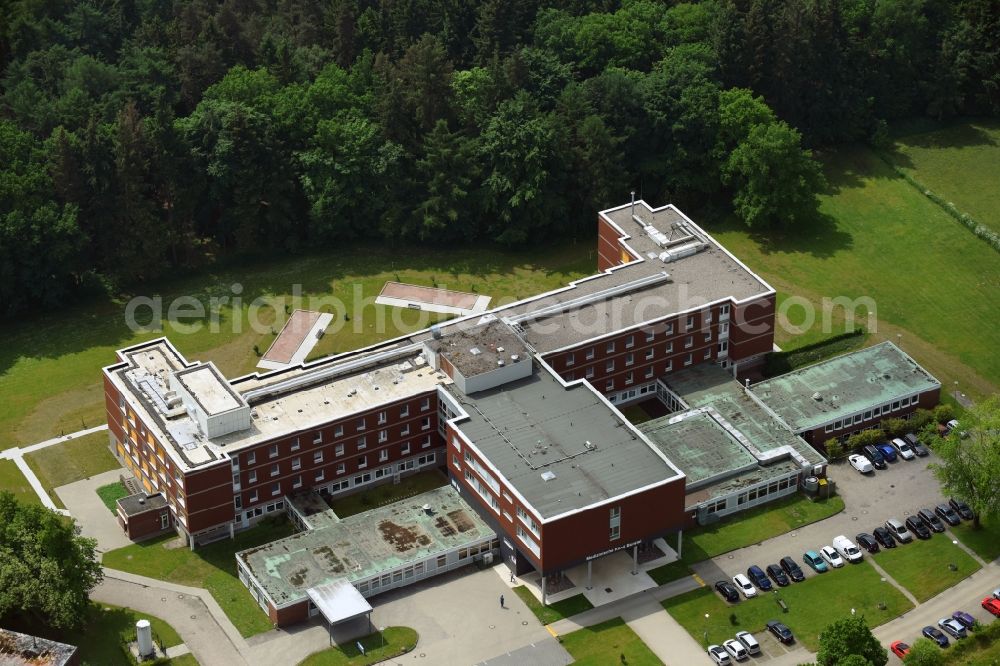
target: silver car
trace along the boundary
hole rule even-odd
[[[895,539],[902,543],[910,543],[913,539],[913,535],[902,522],[895,518],[891,518],[885,522],[885,526]]]

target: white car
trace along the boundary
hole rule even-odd
[[[865,456],[858,454],[853,454],[848,457],[848,459],[851,465],[858,471],[863,474],[867,474],[873,472],[874,468],[870,461]]]
[[[732,663],[730,656],[726,650],[718,645],[710,645],[707,649],[708,654],[713,661],[719,666],[728,665]]]
[[[736,639],[745,647],[749,654],[754,655],[760,653],[760,645],[753,635],[747,631],[741,631],[736,633]]]
[[[1000,599],[1000,588],[999,588],[992,590],[992,597],[996,599]]]
[[[737,574],[732,580],[737,587],[747,599],[757,596],[757,589],[744,574]]]
[[[891,443],[903,459],[908,460],[913,460],[916,456],[910,444],[901,438],[894,438]]]
[[[831,567],[836,568],[842,567],[845,565],[845,561],[833,547],[829,546],[825,546],[820,549],[821,556]]]
[[[861,551],[850,539],[843,535],[838,535],[833,541],[833,546],[838,553],[847,560],[853,563],[859,562],[863,559],[863,555]]]
[[[747,659],[749,655],[747,650],[738,640],[730,639],[725,641],[723,645],[725,649],[733,659],[740,661]]]

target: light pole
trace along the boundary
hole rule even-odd
[[[381,648],[383,648],[384,650],[385,644],[385,637],[384,635],[385,627],[379,627],[379,631],[381,640]]]
[[[704,615],[706,622],[704,633],[704,640],[707,647],[708,641],[708,621],[710,616],[709,613],[705,613]]]

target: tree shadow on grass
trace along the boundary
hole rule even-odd
[[[979,122],[974,121],[940,129],[900,137],[897,142],[913,148],[955,148],[998,145],[997,141],[987,132],[977,125],[988,124],[997,125],[996,120]]]
[[[750,236],[757,245],[762,254],[768,255],[776,253],[804,253],[816,258],[828,258],[839,252],[849,250],[853,247],[853,235],[838,227],[836,218],[824,213],[816,212],[811,219],[798,222],[793,227],[786,229],[773,229],[751,232]]]

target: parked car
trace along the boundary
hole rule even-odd
[[[910,646],[905,642],[897,640],[892,642],[890,645],[891,652],[899,658],[903,659],[910,653]]]
[[[860,533],[856,535],[856,540],[859,546],[870,553],[878,553],[880,550],[879,543],[873,535],[866,533]],[[891,542],[891,537],[889,537],[889,538]]]
[[[883,442],[875,445],[878,450],[886,461],[891,463],[897,461],[897,454],[895,449],[889,442]]]
[[[779,621],[771,620],[766,623],[767,629],[781,642],[787,644],[794,642],[794,636],[788,627]]]
[[[932,535],[930,530],[924,523],[918,515],[910,515],[905,522],[906,527],[920,539],[930,539]]]
[[[893,438],[891,443],[900,457],[901,457],[905,460],[912,460],[916,458],[916,456],[910,444],[901,438]]]
[[[741,661],[748,658],[749,654],[746,648],[737,640],[733,639],[729,639],[723,643],[723,646],[729,655],[734,659],[738,661]]]
[[[935,513],[942,519],[950,525],[955,526],[959,525],[961,521],[958,515],[952,507],[945,503],[941,503],[935,507]]]
[[[943,618],[938,621],[938,626],[954,638],[958,639],[965,638],[967,634],[966,628],[957,620],[953,618]]]
[[[949,432],[954,429],[958,427],[959,427],[959,423],[957,419],[952,419],[948,421],[947,420],[946,427]]]
[[[822,557],[815,552],[810,550],[803,554],[803,559],[804,563],[811,567],[818,573],[822,573],[828,571],[828,567]]]
[[[869,460],[876,469],[886,469],[887,467],[885,458],[875,445],[866,445],[862,448],[862,452]]]
[[[714,587],[727,602],[734,603],[739,602],[739,593],[736,587],[731,583],[724,580],[720,580],[715,583]]]
[[[744,597],[748,599],[757,596],[757,590],[745,575],[741,574],[738,574],[733,577],[733,581],[736,586],[742,593]]]
[[[761,591],[769,591],[773,588],[771,582],[760,567],[756,565],[753,565],[747,569],[747,576],[754,585]]]
[[[736,638],[747,650],[750,655],[760,654],[760,647],[759,643],[751,633],[747,631],[741,631],[736,633]]]
[[[791,557],[785,556],[779,562],[780,566],[790,579],[795,582],[800,582],[804,580],[804,573]]]
[[[949,640],[942,632],[935,627],[931,626],[925,626],[921,632],[923,636],[936,642],[942,649],[949,645]]]
[[[885,526],[878,526],[873,531],[873,535],[875,538],[883,548],[891,549],[896,547],[896,542],[891,533]]]
[[[708,654],[713,661],[719,666],[727,665],[732,663],[730,656],[725,649],[718,645],[710,645],[707,649]]]
[[[782,587],[789,585],[789,579],[781,568],[781,567],[775,564],[771,564],[766,567],[766,574],[778,585]]]
[[[839,553],[831,546],[823,546],[820,551],[823,558],[832,568],[839,568],[844,566],[845,562]]]
[[[918,514],[921,520],[934,532],[940,533],[945,531],[945,527],[934,511],[928,508],[924,508],[919,510]]]
[[[1000,599],[1000,588],[997,588],[992,591],[992,597],[996,599]]]
[[[906,433],[904,436],[905,441],[909,443],[916,455],[920,457],[925,457],[929,455],[929,451],[919,440],[919,439],[915,433]]]
[[[834,548],[839,555],[851,563],[857,563],[862,561],[863,555],[859,548],[849,539],[843,535],[836,536],[832,543]]]
[[[972,629],[976,622],[975,618],[970,614],[964,611],[957,610],[952,613],[952,619],[957,620],[961,625],[967,629]]]
[[[987,597],[982,600],[981,605],[984,609],[991,613],[995,616],[1000,617],[1000,599],[993,597]]]
[[[891,518],[885,522],[885,527],[893,537],[896,540],[900,543],[908,543],[912,541],[913,535],[902,522],[895,518]]]
[[[874,472],[874,468],[872,464],[865,456],[858,454],[852,454],[848,456],[849,463],[859,472],[863,474],[869,474]]]
[[[954,498],[949,498],[949,504],[963,520],[973,520],[974,515],[970,507],[962,500]]]

